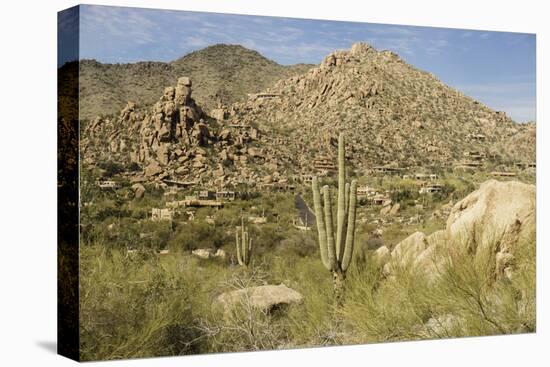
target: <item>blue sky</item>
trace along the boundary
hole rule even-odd
[[[410,64],[434,74],[445,83],[486,104],[493,109],[505,111],[518,122],[535,120],[535,79],[535,35],[529,34],[365,23],[238,15],[85,5],[80,7],[80,59],[93,59],[107,63],[122,63],[148,60],[171,61],[191,52],[217,43],[238,44],[257,51],[280,64],[309,63],[317,64],[329,53],[338,49],[349,49],[354,42],[367,42],[379,50],[388,49],[397,53]],[[75,24],[75,14],[59,16],[59,27],[70,31],[60,32],[61,36],[69,39]],[[59,66],[75,56],[60,49],[58,56]]]

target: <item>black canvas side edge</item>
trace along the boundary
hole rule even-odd
[[[58,15],[58,67],[57,73],[58,81],[57,156],[57,206],[58,268],[57,281],[57,353],[73,360],[80,361],[79,310],[79,154],[79,6],[60,11]]]

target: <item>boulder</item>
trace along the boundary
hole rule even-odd
[[[146,191],[145,187],[141,184],[139,183],[137,183],[131,186],[131,187],[134,193],[134,198],[139,199],[141,199],[144,195]]]
[[[388,262],[391,258],[391,251],[385,246],[381,246],[381,247],[374,251],[374,258],[377,263],[377,264],[382,265]]]
[[[355,56],[358,56],[362,54],[366,53],[372,49],[372,47],[366,43],[359,42],[353,44],[351,50],[351,54]]]
[[[159,161],[162,165],[166,165],[169,163],[170,153],[169,155],[168,145],[165,144],[161,144],[157,150],[157,156]]]
[[[490,246],[496,241],[500,241],[499,252],[503,253],[512,253],[514,245],[534,233],[536,206],[536,186],[514,181],[503,182],[495,180],[490,180],[481,184],[480,188],[467,196],[453,206],[448,217],[446,227],[448,237],[468,245],[478,247],[471,249],[478,252]]]
[[[426,241],[426,237],[424,233],[420,232],[415,232],[397,244],[393,250],[391,255],[393,259],[399,261],[402,265],[406,265],[416,258],[425,250],[427,245]]]
[[[224,293],[217,297],[216,302],[222,306],[226,312],[231,310],[240,305],[249,305],[262,311],[270,311],[281,306],[295,304],[299,304],[303,302],[303,296],[298,292],[282,284],[278,285],[267,285],[245,288]]]
[[[250,155],[252,157],[256,157],[261,158],[264,156],[261,150],[261,149],[254,147],[250,147],[249,149],[248,147],[247,154]]]
[[[149,177],[157,175],[162,172],[162,168],[161,167],[157,161],[152,161],[145,169],[145,176]]]
[[[169,125],[165,123],[166,124],[163,124],[158,132],[158,137],[159,141],[164,142],[170,141],[171,137],[171,133]]]
[[[222,129],[218,136],[219,140],[223,141],[227,141],[229,140],[231,136],[231,132],[229,129],[225,128],[223,129]]]
[[[400,204],[398,203],[391,205],[391,202],[380,210],[380,215],[383,216],[396,216],[400,211]]]
[[[182,85],[184,86],[191,87],[192,85],[191,79],[188,77],[179,77],[177,83],[178,85]]]
[[[383,207],[380,210],[380,215],[382,216],[386,216],[390,213],[391,209],[391,205],[387,205]]]
[[[394,216],[396,216],[400,211],[400,205],[399,203],[395,203],[391,208],[389,215]]]
[[[467,245],[467,250],[477,256],[484,256],[487,251],[495,251],[495,276],[506,276],[510,278],[513,272],[514,255],[518,245],[524,241],[533,239],[535,233],[536,191],[535,186],[515,181],[502,182],[494,180],[489,180],[480,185],[479,189],[470,194],[453,206],[448,217],[445,229],[437,231],[428,236],[421,232],[416,232],[397,244],[391,253],[391,260],[384,256],[384,250],[379,249],[380,253],[378,257],[382,261],[387,261],[384,268],[386,273],[390,273],[395,265],[412,264],[413,268],[424,272],[433,280],[437,275],[437,269],[442,267],[447,251],[439,251]]]
[[[225,259],[227,255],[226,256],[226,252],[222,249],[217,249],[217,250],[213,256],[215,257],[219,257],[220,258]]]
[[[218,109],[214,109],[210,112],[210,116],[219,121],[221,121],[225,119],[226,115],[225,110],[222,108],[216,108]]]
[[[214,255],[213,251],[210,249],[197,249],[192,251],[192,254],[200,258],[204,259],[208,259]]]

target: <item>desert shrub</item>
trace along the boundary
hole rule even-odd
[[[98,163],[98,167],[104,170],[104,177],[112,177],[122,172],[125,170],[124,166],[116,162],[111,161],[108,161],[104,162],[100,162]]]
[[[230,352],[278,349],[288,341],[288,320],[275,310],[263,310],[255,308],[249,299],[245,299],[239,304],[225,311],[220,304],[213,307],[212,312],[201,320],[200,327],[201,332],[207,337],[209,352]],[[264,284],[268,276],[264,267],[260,265],[251,269],[238,269],[229,279],[222,282],[218,285],[219,288],[230,291]]]
[[[371,236],[367,239],[366,244],[368,249],[371,250],[375,250],[379,248],[380,247],[384,246],[384,242],[382,238],[379,236]]]
[[[174,261],[163,262],[154,257],[146,259],[128,257],[124,252],[117,250],[108,250],[102,246],[91,246],[81,249],[80,303],[81,347],[83,360],[132,358],[165,355],[175,355],[201,352],[204,347],[197,328],[193,309],[194,295],[198,283],[192,272],[180,270]]]
[[[251,237],[253,242],[254,250],[256,254],[260,255],[273,250],[280,244],[280,242],[286,238],[286,231],[277,224],[275,223],[269,223],[258,226],[250,226]]]
[[[232,237],[224,231],[222,227],[199,221],[194,221],[180,224],[175,228],[175,235],[167,242],[170,248],[177,251],[188,251],[200,248],[218,248],[228,243],[232,243],[231,241]]]
[[[409,265],[393,267],[391,277],[383,280],[380,276],[373,276],[368,264],[376,264],[367,260],[367,272],[352,272],[348,278],[346,302],[342,311],[343,318],[353,327],[352,336],[358,342],[374,342],[396,340],[503,334],[535,331],[535,272],[534,238],[520,244],[521,252],[516,255],[517,271],[512,279],[495,276],[495,251],[499,242],[495,241],[482,247],[469,243],[454,243],[440,250],[445,261],[438,265],[435,279]],[[477,252],[472,253],[472,248],[478,248]]]
[[[166,248],[173,233],[171,223],[167,221],[161,221],[157,222],[149,220],[136,220],[130,217],[116,218],[112,217],[96,223],[92,222],[81,231],[81,238],[84,244],[102,243],[105,246],[110,248],[133,249],[144,247],[156,250]]]
[[[339,345],[344,343],[343,334],[339,325],[340,321],[335,315],[335,309],[331,273],[325,269],[318,258],[319,254],[313,257],[284,256],[269,268],[274,277],[273,282],[281,282],[299,291],[304,297],[303,304],[290,308],[287,313],[289,320],[290,347],[297,347],[327,345]]]
[[[130,172],[135,172],[140,171],[142,170],[141,166],[137,163],[136,162],[132,162],[127,165],[127,170]]]
[[[297,231],[288,232],[288,236],[279,243],[278,248],[278,252],[284,254],[289,254],[293,253],[301,257],[315,256],[318,246],[310,231],[305,232]]]

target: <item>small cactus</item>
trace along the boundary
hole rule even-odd
[[[343,295],[343,282],[352,258],[354,246],[356,205],[357,199],[356,193],[357,189],[357,180],[352,180],[351,185],[345,182],[345,144],[344,135],[340,133],[338,145],[338,193],[336,227],[334,232],[333,219],[333,210],[331,200],[330,188],[327,184],[320,191],[318,177],[313,178],[312,185],[314,208],[316,217],[321,257],[322,262],[327,269],[333,273],[335,291],[338,303],[341,303]],[[320,200],[322,192],[323,202]]]
[[[237,228],[235,233],[236,237],[237,258],[239,265],[244,266],[248,266],[250,262],[252,246],[252,239],[249,238],[249,233],[247,229],[244,224],[244,220],[245,219],[241,218],[241,226]],[[242,234],[239,237],[239,232]]]

